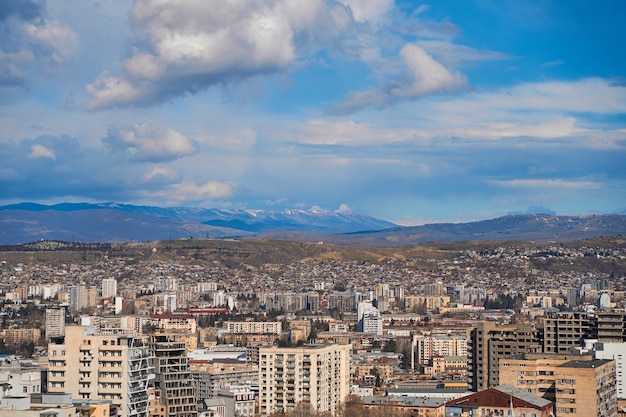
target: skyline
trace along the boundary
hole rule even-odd
[[[22,0],[0,4],[0,205],[29,201],[43,203],[112,201],[126,204],[251,209],[305,209],[350,210],[403,225],[479,220],[527,210],[529,206],[543,206],[560,215],[626,212],[626,56],[622,42],[626,34],[620,18],[626,14],[624,2],[552,1],[444,1],[431,4],[385,0],[216,2],[160,0],[119,0],[78,2]]]

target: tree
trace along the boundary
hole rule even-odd
[[[338,415],[340,417],[364,417],[367,415],[366,410],[360,397],[355,395],[348,395],[345,399],[343,403],[339,408]]]
[[[396,352],[397,346],[395,339],[391,338],[393,339],[388,340],[382,350],[384,352]]]

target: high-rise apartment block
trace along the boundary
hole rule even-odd
[[[599,342],[594,345],[594,355],[595,359],[606,359],[615,361],[617,390],[617,397],[620,399],[626,399],[626,342],[612,343]]]
[[[615,362],[611,360],[600,360],[584,361],[574,360],[563,364],[556,368],[555,373],[556,403],[555,409],[557,417],[574,415],[575,416],[585,416],[608,417],[617,415],[617,404],[615,374]]]
[[[317,412],[329,412],[334,415],[337,411],[338,407],[349,393],[351,354],[351,345],[322,345],[316,344],[293,348],[261,347],[259,353],[259,412],[263,415],[268,415],[277,411],[291,411],[297,403],[308,402]]]
[[[152,365],[156,374],[155,387],[159,392],[160,402],[165,412],[162,417],[197,417],[197,406],[195,392],[187,359],[186,350],[185,335],[171,332],[155,332],[149,336],[150,340],[150,351],[152,355]]]
[[[49,348],[48,389],[49,393],[70,393],[74,399],[93,400],[110,400],[120,417],[148,417],[148,383],[153,376],[149,362],[150,355],[146,338],[137,335],[123,334],[96,333],[93,327],[81,326],[66,326],[64,336],[50,338]]]
[[[55,308],[53,309],[46,309],[45,335],[47,338],[56,337],[62,337],[65,333],[65,310],[61,308]]]
[[[357,312],[358,324],[358,332],[370,333],[378,335],[382,335],[383,331],[383,323],[379,309],[373,306],[371,302],[367,301],[363,301],[358,304]]]
[[[569,354],[575,348],[579,348],[584,345],[583,341],[591,339],[603,342],[626,342],[626,314],[622,312],[600,311],[595,313],[583,312],[563,312],[552,314],[544,320],[544,352],[549,353]]]
[[[499,359],[499,378],[500,384],[510,385],[546,399],[555,402],[556,398],[555,379],[557,370],[556,368],[574,359],[581,361],[588,361],[593,359],[590,355],[555,354],[535,353],[529,353],[505,358]]]
[[[414,370],[417,364],[425,365],[434,357],[457,356],[466,356],[468,351],[467,346],[467,338],[465,333],[437,333],[429,335],[414,335],[412,341],[412,349],[413,353],[412,364]]]
[[[102,298],[111,298],[117,296],[117,281],[113,278],[106,278],[102,280],[101,288],[101,292]]]
[[[480,322],[470,333],[470,337],[468,341],[468,360],[469,382],[473,391],[483,390],[499,385],[499,359],[526,353],[540,353],[542,349],[542,340],[540,331],[533,324],[521,323],[514,325],[499,325],[494,322]]]

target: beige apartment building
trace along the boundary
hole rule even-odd
[[[224,324],[226,328],[228,333],[241,334],[270,334],[279,335],[282,330],[282,322],[226,322]]]
[[[528,354],[500,360],[500,382],[544,398],[555,404],[555,413],[556,417],[579,416],[597,416],[601,417],[617,415],[617,392],[615,376],[615,362],[611,360],[595,360],[589,355],[581,356],[554,354]]]
[[[2,331],[3,336],[7,345],[10,345],[24,343],[38,343],[41,336],[41,330],[34,328],[10,328]]]
[[[524,390],[553,402],[556,400],[555,377],[558,367],[574,359],[581,361],[589,361],[593,359],[591,355],[576,356],[571,354],[562,354],[529,353],[506,358],[499,359],[499,380],[501,385],[509,385]]]
[[[612,417],[617,415],[617,404],[615,370],[615,362],[611,360],[596,360],[586,361],[574,360],[564,363],[555,369],[555,380],[556,396],[555,413],[556,417],[579,416]]]
[[[259,411],[261,415],[268,415],[278,411],[288,412],[294,408],[296,404],[308,401],[317,412],[329,412],[334,415],[337,411],[338,407],[349,393],[351,356],[351,345],[330,345],[312,344],[294,348],[261,347],[259,353]]]
[[[150,355],[146,338],[127,332],[120,334],[109,332],[96,333],[93,327],[81,326],[65,326],[65,336],[51,338],[49,346],[48,393],[70,393],[73,399],[94,400],[110,400],[120,417],[134,416],[139,417],[148,417],[148,381],[154,377],[149,361]]]

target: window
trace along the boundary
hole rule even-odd
[[[29,387],[25,386],[23,388],[23,393],[28,393],[28,388]]]

